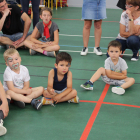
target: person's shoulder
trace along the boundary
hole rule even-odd
[[[36,25],[39,25],[43,24],[43,21],[39,21]]]
[[[67,74],[68,76],[72,76],[72,72],[70,71],[68,71]]]
[[[5,72],[9,72],[13,70],[9,69],[11,68],[7,66],[5,70]]]
[[[52,76],[54,76],[54,69],[56,68],[52,69],[49,71],[49,75]]]
[[[105,59],[105,62],[112,61],[110,57],[109,57]]]
[[[121,15],[122,17],[126,19],[127,17],[128,19],[128,13],[127,15],[125,10]]]
[[[28,71],[27,67],[22,65],[20,65],[20,68],[24,71]]]
[[[53,20],[52,23],[53,25],[57,25]]]
[[[123,58],[122,58],[120,56],[118,61],[123,62],[127,63],[126,62]]]

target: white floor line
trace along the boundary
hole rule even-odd
[[[80,53],[82,51],[78,51],[68,50],[60,50],[58,51],[65,52],[75,52]],[[128,56],[132,56],[132,54],[122,54]],[[87,52],[90,53],[95,53],[93,52]],[[102,54],[107,54],[105,53],[104,53]],[[140,56],[140,55],[139,54],[139,56]]]
[[[75,37],[75,36],[79,37],[83,37],[83,35],[74,35],[62,34],[58,34],[61,36],[71,36]],[[100,37],[103,38],[117,38],[115,37]],[[88,36],[91,37],[96,37],[94,36]]]

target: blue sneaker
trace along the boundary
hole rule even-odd
[[[87,82],[81,85],[80,87],[81,87],[87,90],[93,90],[93,84],[91,82],[87,81]]]
[[[42,102],[36,99],[32,99],[31,104],[36,110],[39,110],[42,106]]]

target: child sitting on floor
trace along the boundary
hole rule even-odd
[[[31,37],[29,42],[29,40],[24,42],[24,45],[30,48],[30,55],[33,55],[37,53],[38,52],[48,56],[55,57],[56,57],[56,52],[58,52],[60,48],[59,44],[58,46],[59,40],[59,29],[56,23],[52,21],[51,22],[52,16],[52,12],[50,8],[44,7],[46,8],[41,9],[40,16],[40,18],[43,20],[40,22],[38,22],[33,31]],[[41,37],[42,40],[40,41],[37,39]]]
[[[69,72],[69,68],[71,64],[72,59],[70,55],[69,54],[65,52],[61,52],[56,56],[56,60],[55,67],[54,69],[50,70],[48,77],[48,82],[47,91],[46,89],[43,93],[42,103],[43,105],[48,104],[53,104],[53,103],[57,104],[57,103],[66,101],[75,103],[79,103],[79,99],[77,95],[77,91],[76,90],[72,88],[72,74],[70,70]],[[48,99],[49,98],[51,99]]]
[[[4,53],[4,59],[7,66],[3,77],[4,81],[3,85],[6,92],[14,101],[20,108],[24,108],[25,107],[25,103],[31,103],[31,104],[34,108],[38,110],[40,109],[42,105],[41,101],[40,101],[34,98],[36,98],[43,94],[44,88],[42,87],[29,88],[29,82],[30,78],[28,70],[25,66],[21,65],[21,58],[17,50],[13,48],[9,48],[11,49],[7,49]]]
[[[117,87],[112,87],[112,92],[117,94],[120,95],[124,94],[125,93],[125,89],[128,88],[134,84],[135,82],[134,78],[131,78],[127,77],[127,69],[128,67],[125,61],[125,60],[118,56],[122,55],[121,54],[121,43],[115,40],[113,41],[111,41],[108,46],[108,53],[110,57],[105,60],[105,68],[102,68],[102,67],[97,70],[91,78],[90,80],[80,86],[83,88],[89,90],[93,90],[93,83],[99,79],[101,75],[102,80],[106,83],[111,85],[115,85]]]

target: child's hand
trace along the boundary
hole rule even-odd
[[[52,44],[52,42],[44,42],[49,46],[53,45]]]
[[[27,89],[26,91],[26,95],[27,93],[28,95],[32,93],[32,90],[31,89]]]
[[[55,104],[57,104],[61,98],[62,98],[60,94],[57,94],[57,95],[53,97],[53,102],[54,100]]]
[[[8,116],[8,115],[9,110],[8,103],[4,103],[6,104],[2,103],[1,107],[0,105],[0,110],[2,110],[4,115],[4,118]]]
[[[38,48],[36,44],[33,44],[32,47],[33,49],[37,49]]]
[[[48,92],[52,95],[55,95],[56,94],[54,89],[50,89],[50,92]]]

